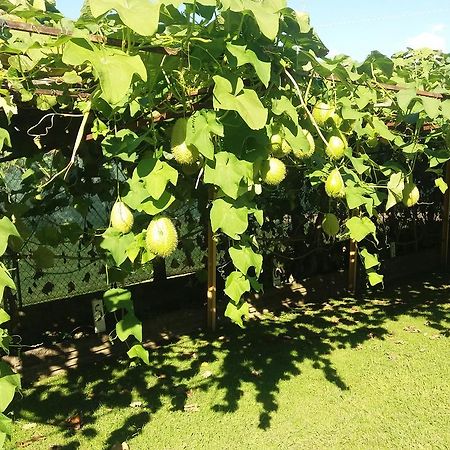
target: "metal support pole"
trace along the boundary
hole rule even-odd
[[[216,278],[217,254],[216,243],[211,226],[210,218],[208,216],[208,275],[207,298],[207,325],[209,330],[215,331],[216,327]],[[213,192],[211,188],[208,199],[213,200]]]
[[[443,223],[442,228],[441,251],[441,264],[445,267],[448,263],[449,235],[450,216],[450,163],[449,160],[446,164],[446,170],[445,181],[449,187],[446,191],[444,195],[443,206]]]

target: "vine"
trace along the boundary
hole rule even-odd
[[[87,1],[77,22],[68,21],[48,2],[2,1],[1,57],[0,142],[4,161],[18,159],[22,177],[20,205],[2,190],[2,221],[12,219],[26,242],[32,234],[23,219],[63,203],[87,219],[94,195],[111,205],[112,219],[100,230],[89,228],[76,230],[55,225],[54,233],[62,240],[88,239],[103,253],[110,289],[104,296],[107,312],[124,312],[116,327],[117,338],[129,344],[128,356],[148,362],[148,354],[142,346],[142,326],[135,314],[130,292],[116,285],[137,268],[166,256],[183,241],[173,213],[180,204],[205,198],[210,190],[209,219],[214,236],[225,248],[234,267],[226,277],[225,292],[229,300],[225,315],[241,326],[248,313],[248,292],[259,291],[265,248],[260,238],[271,225],[268,196],[295,172],[303,184],[292,187],[298,199],[307,183],[321,217],[322,230],[332,239],[352,239],[360,244],[360,254],[371,286],[383,282],[377,255],[371,249],[378,246],[376,231],[379,217],[390,208],[413,207],[420,199],[420,186],[415,182],[418,162],[435,175],[436,185],[443,193],[448,188],[442,176],[442,165],[450,159],[450,56],[438,52],[409,50],[389,58],[375,51],[360,65],[345,56],[327,59],[327,50],[310,25],[308,17],[287,7],[285,0],[201,0],[189,1],[167,0],[152,2],[108,0]],[[41,251],[37,259],[53,260],[48,235],[41,234]],[[65,135],[53,123],[55,116],[64,121]],[[29,122],[28,133],[19,131]]]

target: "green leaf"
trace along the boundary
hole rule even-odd
[[[140,344],[135,344],[127,353],[128,357],[131,358],[140,358],[146,365],[150,365],[149,356],[148,351],[144,349],[144,347]]]
[[[430,168],[436,167],[450,159],[450,149],[448,148],[443,147],[441,148],[429,148],[425,149],[425,153],[429,159],[429,162]]]
[[[212,136],[213,135],[223,136],[223,125],[217,121],[216,114],[214,111],[204,111],[204,110],[195,113],[189,117],[186,138],[186,145],[194,145],[202,155],[211,160],[214,158],[214,146]]]
[[[403,154],[404,153],[408,155],[414,155],[417,153],[424,151],[425,147],[424,145],[417,142],[413,142],[409,144],[402,147]]]
[[[262,82],[265,86],[267,88],[270,80],[271,64],[270,62],[266,62],[259,60],[255,52],[249,49],[248,50],[246,45],[234,45],[230,43],[227,43],[227,49],[237,60],[237,68],[245,64],[251,64],[254,68],[257,75]]]
[[[92,14],[95,18],[112,10],[116,10],[123,23],[137,33],[143,36],[151,36],[156,33],[158,27],[160,7],[162,3],[160,0],[149,1],[141,0],[89,0],[89,5]]]
[[[236,207],[231,203],[228,202],[224,199],[220,198],[213,201],[212,207],[210,213],[211,226],[214,233],[219,229],[220,229],[226,234],[233,239],[239,240],[241,234],[245,232],[248,226],[248,209],[245,207]]]
[[[0,301],[3,297],[4,289],[5,287],[9,287],[11,289],[15,289],[15,285],[8,270],[7,269],[1,262],[0,264]],[[4,323],[4,315],[0,318],[1,319],[0,323]],[[2,315],[4,311],[0,309],[0,311],[3,311]]]
[[[272,108],[271,112],[276,115],[280,115],[284,113],[290,117],[294,124],[298,125],[298,114],[297,110],[290,100],[285,96],[281,96],[281,99],[272,99]]]
[[[250,291],[250,282],[240,271],[235,271],[228,275],[225,283],[225,287],[224,291],[226,295],[232,299],[235,303],[239,302],[243,294]]]
[[[6,323],[6,322],[10,320],[10,316],[9,315],[4,309],[0,308],[0,324]]]
[[[46,111],[56,106],[57,102],[57,100],[56,96],[48,95],[38,95],[36,99],[36,106],[39,110]]]
[[[20,380],[20,376],[14,373],[6,363],[0,360],[0,412],[4,412],[7,407],[11,402],[17,389],[21,386]]]
[[[360,254],[363,260],[365,269],[370,269],[380,264],[377,255],[372,254],[368,252],[367,248],[363,248],[360,252]]]
[[[412,101],[417,98],[416,90],[414,89],[402,89],[396,94],[397,102],[399,106],[404,114],[407,113],[407,112]]]
[[[365,192],[366,194],[366,189],[362,187],[348,185],[345,190],[346,201],[349,209],[354,209],[372,202],[371,199],[364,197]]]
[[[362,241],[367,235],[372,234],[375,238],[376,228],[374,223],[367,217],[360,218],[355,216],[351,218],[346,221],[346,226],[349,230],[350,236],[352,239],[358,242]]]
[[[115,157],[128,162],[135,162],[137,158],[137,149],[141,143],[145,140],[145,135],[139,137],[133,132],[127,129],[123,129],[112,135],[106,136],[102,143],[102,147],[104,155],[109,158]]]
[[[441,102],[441,111],[442,115],[445,119],[450,120],[450,100],[448,99]]]
[[[241,181],[245,179],[245,181],[253,177],[253,165],[250,161],[239,160],[234,154],[226,152],[220,152],[216,154],[215,162],[209,162],[205,167],[204,182],[208,184],[213,184],[220,187],[225,194],[233,199],[237,199],[239,193]]]
[[[440,112],[441,105],[441,101],[439,99],[427,97],[421,97],[425,112],[428,116],[432,120],[439,116]]]
[[[243,246],[241,245],[236,247],[232,247],[229,249],[229,253],[235,267],[239,270],[246,276],[250,267],[254,267],[256,275],[259,276],[261,272],[262,267],[263,259],[262,255],[255,253],[250,246]]]
[[[141,160],[133,173],[132,178],[133,182],[142,182],[149,196],[156,200],[160,199],[165,192],[168,184],[170,183],[175,186],[177,184],[178,176],[178,171],[165,162],[152,157],[148,157]]]
[[[250,128],[256,130],[263,128],[266,123],[268,115],[268,111],[262,104],[256,92],[250,89],[244,89],[242,80],[239,77],[236,91],[233,95],[233,90],[231,82],[227,79],[217,75],[213,77],[215,84],[213,92],[213,106],[218,109],[231,110],[237,111]]]
[[[130,336],[134,336],[138,341],[142,341],[142,324],[137,318],[133,312],[128,312],[123,319],[116,323],[116,332],[119,339],[123,342]]]
[[[396,138],[396,135],[391,132],[385,123],[375,116],[373,116],[372,119],[372,125],[374,129],[375,133],[387,140],[392,141]]]
[[[121,309],[131,312],[134,310],[133,303],[131,299],[131,293],[129,290],[121,288],[113,288],[105,292],[103,296],[103,301],[105,308],[108,312],[112,312],[117,311]]]
[[[4,448],[4,446],[7,437],[12,435],[12,420],[10,419],[2,413],[0,413],[0,449]]]
[[[405,182],[404,183],[405,178],[403,172],[398,172],[391,174],[389,181],[387,185],[388,191],[388,199],[386,205],[386,211],[388,210],[402,200],[403,196],[403,193]]]
[[[95,73],[99,79],[103,97],[109,104],[114,105],[122,101],[127,95],[131,85],[132,79],[135,74],[139,76],[143,81],[147,81],[147,74],[146,69],[139,55],[132,56],[118,50],[113,50],[106,47],[96,47],[84,39],[78,38],[74,38],[65,44],[62,58],[64,63],[76,66],[79,66],[87,62],[91,64]]]
[[[0,128],[0,151],[2,151],[5,144],[6,145],[9,147],[11,147],[11,142],[9,133],[6,129],[2,128]]]
[[[170,192],[166,190],[157,201],[150,197],[143,180],[136,177],[129,180],[127,184],[129,189],[126,195],[122,195],[122,201],[135,210],[145,212],[150,215],[154,216],[160,213],[166,209],[175,201],[175,197]]]
[[[366,154],[365,156],[357,157],[349,157],[350,161],[351,161],[354,168],[359,175],[363,174],[365,172],[370,169],[370,166],[366,165],[365,162],[369,159]]]
[[[223,10],[229,10],[236,12],[248,13],[253,15],[262,34],[271,40],[274,40],[278,33],[279,27],[279,15],[278,11],[286,7],[285,0],[264,0],[260,1],[250,0],[222,0],[222,6]]]
[[[102,235],[103,239],[101,243],[100,242],[100,247],[104,249],[109,251],[115,262],[118,267],[127,259],[127,250],[132,244],[134,240],[134,233],[123,234],[109,227]]]
[[[62,77],[63,82],[69,84],[79,84],[83,82],[82,78],[77,72],[72,70],[72,71],[66,71]]]
[[[4,216],[0,221],[0,256],[2,256],[5,252],[8,244],[8,240],[10,236],[15,236],[19,238],[21,237],[15,226],[8,217]]]
[[[380,274],[373,270],[370,270],[367,272],[369,283],[372,287],[373,286],[383,282],[384,276]]]
[[[442,177],[435,179],[435,186],[438,187],[443,194],[447,191],[448,187],[447,183],[444,181]]]
[[[32,257],[33,257],[35,263],[37,268],[46,269],[54,266],[54,255],[52,251],[48,248],[43,246],[39,246],[33,253]]]
[[[311,29],[310,21],[310,17],[308,13],[299,11],[295,11],[297,22],[299,26],[301,34],[302,33],[308,33]]]
[[[242,328],[244,327],[242,318],[249,318],[249,304],[246,302],[244,302],[238,306],[237,306],[231,302],[229,302],[225,311],[224,315],[229,318],[238,325]]]

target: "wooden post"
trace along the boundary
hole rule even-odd
[[[215,331],[216,327],[216,264],[217,266],[216,243],[211,226],[211,222],[208,215],[208,275],[207,298],[207,325],[209,330]],[[211,187],[209,194],[210,201],[213,201],[213,191]]]
[[[348,289],[350,293],[354,294],[356,293],[357,279],[357,264],[358,254],[357,243],[354,239],[350,239],[349,248],[349,256],[348,279]],[[358,209],[354,209],[352,212],[352,216],[356,216],[358,213]]]
[[[446,170],[445,181],[449,187],[444,195],[443,206],[443,222],[442,229],[441,252],[441,264],[445,266],[448,264],[449,235],[449,231],[450,219],[449,215],[450,213],[450,163],[449,160],[446,164]]]
[[[349,258],[348,279],[348,288],[351,294],[355,294],[356,290],[357,282],[357,265],[358,267],[357,260],[358,255],[357,242],[350,238]]]

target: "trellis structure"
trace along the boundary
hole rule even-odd
[[[216,245],[215,238],[210,226],[208,226],[208,258],[207,309],[208,327],[214,330],[216,322]],[[69,31],[52,27],[1,19],[1,26],[5,29],[20,31],[55,37],[67,37],[73,34]],[[443,202],[443,225],[441,251],[441,260],[443,264],[447,264],[448,255],[449,223],[449,195],[447,190]],[[348,277],[348,288],[351,292],[355,291],[357,284],[357,242],[350,238]],[[151,124],[164,120],[171,120],[186,114],[171,114],[155,112],[150,120],[139,120],[127,126],[136,130],[147,127]],[[123,48],[124,42],[117,39],[95,35],[90,35],[89,40],[94,43],[103,44],[119,48]],[[169,48],[155,46],[143,48],[147,52],[174,56],[179,52]],[[415,95],[442,100],[448,98],[447,94],[431,92],[424,90],[417,90]],[[34,93],[38,95],[49,95],[54,96],[65,95],[64,91],[56,89],[44,89],[36,86]],[[383,90],[398,92],[408,87],[383,83],[377,83],[378,89]],[[58,82],[58,77],[32,81],[38,86]],[[69,95],[81,99],[90,99],[90,92],[77,91]],[[192,95],[209,94],[206,89],[193,91]],[[211,106],[211,102],[204,102],[194,107],[196,110],[206,106]],[[86,141],[94,140],[93,133],[85,133],[84,137]],[[450,181],[450,167],[447,163],[446,178],[447,185]],[[333,82],[341,82],[337,76],[333,75],[326,78]],[[11,155],[3,158],[4,162],[15,158],[14,150]],[[424,130],[430,127],[425,124]],[[388,126],[396,126],[393,122]]]

